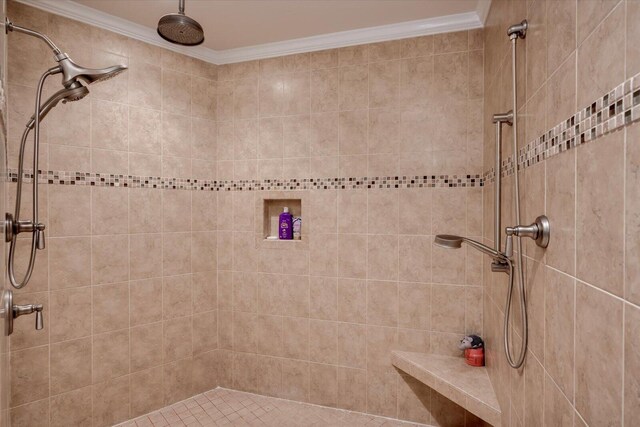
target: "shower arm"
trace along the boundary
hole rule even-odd
[[[63,53],[53,42],[50,38],[40,32],[23,27],[14,24],[7,18],[5,18],[5,33],[8,33],[9,31],[13,31],[25,34],[39,39],[45,42],[52,50],[56,56],[56,60],[60,60],[58,57]]]

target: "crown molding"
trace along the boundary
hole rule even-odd
[[[158,36],[155,30],[83,5],[70,0],[15,0],[21,3],[94,26],[214,64],[225,64],[327,49],[434,34],[482,28],[492,0],[479,0],[477,11],[426,19],[326,34],[252,46],[218,51],[200,46],[192,47],[183,47],[166,42]]]
[[[477,15],[483,26],[485,25],[489,12],[491,6],[492,0],[478,0],[478,5],[476,11]]]
[[[326,34],[240,48],[218,51],[219,64],[231,63],[313,51],[407,38],[418,36],[482,28],[483,24],[476,11],[446,16],[359,29]]]

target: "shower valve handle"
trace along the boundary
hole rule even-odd
[[[544,215],[542,215],[536,218],[535,222],[527,226],[517,225],[513,227],[506,227],[505,230],[507,237],[507,249],[512,250],[512,242],[511,244],[511,248],[509,248],[510,241],[514,235],[520,237],[528,237],[534,240],[538,246],[545,248],[548,246],[550,237],[550,226],[548,218]]]

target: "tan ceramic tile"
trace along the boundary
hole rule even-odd
[[[92,100],[92,126],[91,137],[92,147],[117,150],[128,150],[128,110],[126,106],[105,101]]]
[[[367,410],[371,413],[391,417],[397,417],[397,380],[398,374],[394,372],[374,372],[367,376]]]
[[[129,236],[129,255],[130,279],[143,279],[161,275],[163,273],[157,268],[162,262],[162,234],[136,234]]]
[[[283,363],[283,390],[282,388],[283,397],[300,401],[308,401],[310,380],[309,375],[309,367],[308,362],[297,361],[293,360],[284,360]]]
[[[622,251],[623,233],[623,163],[623,135],[619,133],[606,136],[596,144],[586,145],[577,150],[577,213],[576,234],[577,262],[576,269],[577,277],[618,295],[623,295],[623,255]],[[608,258],[602,258],[601,253],[609,254]]]
[[[50,297],[50,308],[51,322],[48,326],[50,330],[50,337],[52,342],[55,342],[84,337],[92,334],[90,321],[92,310],[92,292],[91,287],[83,287],[76,289],[70,289],[51,292]]]
[[[549,376],[545,374],[544,385],[544,423],[547,425],[573,425],[573,409],[571,404]]]
[[[431,420],[430,412],[431,406],[431,389],[414,378],[406,375],[401,375],[398,381],[398,417],[401,419],[428,424]]]
[[[366,309],[367,305],[366,298],[366,280],[340,278],[338,281],[338,320],[349,322],[365,323],[366,319]]]
[[[576,234],[575,223],[575,153],[567,152],[549,159],[546,170],[547,206],[547,215],[554,218],[554,228],[557,238],[554,245],[550,245],[547,251],[547,264],[570,274],[574,274],[575,268],[575,255]]]
[[[434,49],[434,54],[443,53],[464,51],[468,49],[468,31],[461,31],[457,32],[433,35]]]
[[[310,363],[310,380],[309,401],[312,403],[324,406],[335,407],[337,403],[338,388],[337,379],[337,367],[335,366],[314,363]]]
[[[70,237],[68,238],[49,238],[47,243],[49,255],[49,282],[51,289],[57,289],[87,285],[91,283],[91,239],[88,237]]]
[[[338,314],[338,282],[336,278],[310,277],[310,317],[313,318],[327,320],[337,320]]]
[[[49,227],[51,236],[69,236],[88,235],[90,232],[90,188],[86,187],[64,186],[55,186],[50,189],[49,200]],[[71,222],[70,218],[75,218]]]
[[[128,283],[117,283],[113,284],[96,286],[92,286],[93,309],[93,333],[100,333],[129,327],[129,321],[128,316],[123,316],[123,307],[129,306],[129,287]]]
[[[132,281],[130,283],[130,322],[132,326],[156,322],[162,319],[162,278],[149,279]]]
[[[163,321],[163,362],[165,363],[192,356],[192,320],[190,316]]]
[[[338,323],[336,322],[311,319],[309,323],[309,337],[310,359],[312,362],[337,364],[337,347],[338,341],[337,337]]]
[[[417,283],[404,283],[402,282],[398,284],[398,326],[408,328],[429,329],[430,325],[431,295],[431,287],[429,284]]]
[[[157,367],[148,370],[135,373],[130,376],[131,380],[131,416],[135,417],[152,411],[161,407],[163,403],[162,386],[162,367]]]
[[[49,425],[49,399],[43,399],[38,401],[11,409],[10,415],[11,425],[17,427],[27,427],[44,422],[45,427]]]
[[[626,299],[634,303],[640,303],[640,262],[638,262],[640,251],[640,217],[638,208],[638,198],[634,196],[634,190],[640,181],[640,151],[637,144],[631,142],[637,140],[640,133],[640,126],[636,125],[628,128],[627,133],[626,158],[626,167],[625,232],[625,295]]]
[[[422,36],[406,39],[400,40],[401,46],[401,58],[411,57],[415,57],[426,56],[433,54],[434,44],[434,36]]]
[[[370,62],[385,61],[396,59],[398,59],[400,55],[400,51],[401,43],[398,39],[390,41],[375,43],[368,45],[369,57]]]
[[[63,342],[51,345],[50,356],[50,389],[52,394],[57,394],[83,387],[91,384],[92,378],[92,349],[91,338],[84,338],[82,339]]]
[[[92,284],[98,284],[109,283],[127,280],[129,276],[128,236],[125,235],[121,236],[96,236],[92,237],[92,248],[91,252],[92,268]]]
[[[217,311],[210,311],[193,315],[193,351],[194,355],[217,349]]]
[[[562,392],[571,399],[573,398],[573,371],[572,367],[574,363],[573,345],[574,337],[574,279],[554,270],[547,269],[545,288],[545,368]]]
[[[162,298],[163,302],[162,307],[163,315],[163,319],[166,320],[191,314],[192,288],[191,275],[185,275],[173,276],[163,278]]]
[[[192,395],[192,358],[184,359],[184,360],[163,365],[163,379],[164,399],[165,405],[183,400]]]
[[[163,236],[163,263],[162,265],[164,276],[183,274],[189,273],[191,265],[191,233],[165,233]]]
[[[596,29],[584,42],[578,49],[578,60],[587,66],[578,68],[578,105],[585,105],[613,88],[624,79],[624,51],[618,47],[622,44],[625,36],[624,31],[624,6],[621,2],[617,7]],[[589,5],[602,5],[610,8],[614,1],[592,1],[584,4]],[[578,9],[578,22],[581,22],[584,10],[588,8],[581,5]],[[582,26],[578,25],[579,39]]]
[[[309,360],[309,321],[306,319],[290,317],[283,317],[283,356],[285,357],[303,360]]]
[[[52,397],[50,405],[51,410],[50,415],[50,426],[62,427],[67,426],[70,422],[74,425],[88,425],[92,423],[92,400],[91,387],[86,387]]]
[[[11,405],[16,406],[48,397],[50,380],[49,375],[49,346],[42,346],[11,353],[11,388],[10,392],[11,396]]]
[[[119,377],[129,373],[130,338],[129,329],[121,330],[93,336],[93,348],[92,353],[93,359],[92,364],[93,384]]]
[[[638,412],[638,391],[640,387],[638,380],[638,372],[640,369],[640,344],[638,340],[638,329],[640,325],[640,310],[628,304],[625,307],[625,322],[624,326],[625,330],[624,369],[624,414],[625,424],[632,423],[640,416]]]
[[[595,349],[599,354],[586,354],[580,350],[576,352],[575,406],[588,424],[613,422],[619,422],[622,414],[622,407],[623,397],[621,393],[622,387],[623,366],[622,362],[623,346],[622,326],[623,320],[622,303],[598,290],[577,281],[576,298],[576,332],[575,341],[576,349],[582,349],[585,343],[598,340],[605,345],[599,347]],[[604,359],[608,363],[601,363]]]
[[[338,364],[342,366],[346,366],[354,368],[366,368],[366,327],[363,325],[344,323],[340,322],[338,326],[337,344],[338,348]]]
[[[369,69],[369,108],[384,108],[397,106],[399,99],[399,89],[400,61],[386,61],[370,64]],[[371,54],[375,51],[370,50]]]
[[[459,302],[464,299],[464,287],[460,286],[446,285],[433,285],[431,298],[431,325],[434,330],[445,332],[455,332],[460,333],[464,332],[464,308]]]
[[[431,282],[431,269],[432,237],[428,236],[402,236],[399,240],[399,280],[413,282]]]
[[[217,277],[215,272],[204,272],[202,273],[194,273],[192,276],[193,311],[195,313],[206,311],[217,308]]]
[[[131,328],[130,333],[131,340],[130,343],[130,368],[131,372],[136,372],[162,364],[162,323],[157,322],[141,326]]]

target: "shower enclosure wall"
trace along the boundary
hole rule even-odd
[[[526,39],[518,44],[518,75],[521,186],[523,221],[530,222],[542,211],[552,220],[552,237],[548,248],[544,251],[528,239],[523,240],[526,262],[527,304],[529,319],[529,348],[523,369],[511,370],[497,345],[489,346],[487,361],[492,382],[500,402],[504,425],[635,425],[640,419],[639,403],[640,345],[638,330],[640,323],[640,229],[639,204],[640,126],[627,119],[609,123],[606,133],[583,122],[573,141],[561,131],[599,114],[603,123],[613,116],[625,117],[628,101],[610,111],[609,106],[626,93],[621,84],[640,73],[639,31],[640,3],[633,1],[535,1],[525,2],[493,1],[486,25],[484,171],[491,170],[495,158],[494,129],[489,114],[511,109],[511,47],[505,34],[508,26],[526,17],[530,25]],[[490,273],[487,265],[483,274],[485,294],[484,331],[489,342],[501,342],[506,283],[503,277]],[[493,245],[493,182],[487,179],[484,190],[484,244]],[[510,151],[504,153],[503,194],[513,193],[513,163],[507,162]],[[513,315],[513,344],[518,345],[522,332],[518,314]],[[513,223],[513,207],[508,200],[503,207],[503,225]],[[539,138],[552,130],[558,137],[541,146]],[[504,148],[512,146],[511,136],[505,135]],[[593,346],[594,341],[607,344]]]
[[[640,6],[636,1],[493,1],[487,28],[216,66],[11,1],[8,14],[14,22],[46,33],[81,63],[96,67],[124,63],[129,71],[94,88],[82,102],[54,108],[42,126],[40,221],[47,225],[47,248],[40,253],[30,285],[15,292],[16,303],[43,303],[45,330],[35,332],[32,322],[18,322],[11,338],[11,415],[13,426],[111,425],[219,386],[438,425],[478,425],[479,419],[390,364],[391,349],[457,356],[460,336],[475,332],[487,339],[487,367],[500,402],[504,425],[548,425],[635,423],[638,407],[640,292],[638,190],[640,157],[638,125],[632,123],[567,149],[558,147],[550,157],[522,156],[523,224],[545,212],[553,221],[553,240],[545,253],[528,239],[524,240],[530,347],[522,370],[508,368],[501,345],[506,274],[493,274],[480,253],[468,247],[451,251],[432,246],[435,234],[461,234],[492,247],[494,132],[491,114],[511,108],[511,64],[506,28],[526,17],[530,24],[526,40],[518,44],[519,141],[528,144],[640,71],[640,56],[636,44]],[[49,65],[48,49],[39,40],[13,33],[8,45],[8,160],[14,174],[20,134],[33,109],[34,82]],[[264,242],[264,200],[295,199],[303,211],[302,242]],[[515,224],[510,197],[503,198],[502,226]],[[30,240],[20,238],[16,262],[27,260]],[[510,132],[504,132],[503,157],[508,167],[512,143]],[[518,311],[513,314],[514,349],[521,334]],[[505,169],[503,194],[512,194],[513,176]],[[7,206],[14,206],[15,182],[6,183]],[[56,84],[45,87],[45,97],[57,90]]]
[[[48,185],[41,185],[40,221],[48,225],[47,248],[40,252],[30,284],[15,294],[16,302],[43,303],[46,329],[35,331],[31,322],[18,322],[11,338],[13,425],[98,425],[110,425],[219,386],[428,423],[474,424],[479,420],[450,401],[390,365],[390,349],[458,355],[457,342],[464,333],[482,333],[481,255],[464,251],[454,254],[432,247],[434,230],[460,230],[479,240],[482,235],[482,172],[483,36],[481,31],[460,32],[220,66],[212,65],[10,1],[9,16],[16,23],[46,33],[79,62],[97,67],[115,63],[127,64],[128,72],[94,87],[83,102],[57,106],[42,124],[41,167]],[[18,135],[32,111],[33,83],[49,63],[43,43],[14,33],[9,44],[9,168],[16,169]],[[285,194],[303,202],[303,241],[289,246],[262,244],[262,200],[282,197],[263,180],[328,179],[321,184]],[[20,238],[16,262],[24,261],[30,241]],[[334,178],[354,178],[352,185],[339,185]],[[15,192],[15,183],[8,183],[9,200]],[[261,180],[259,192],[248,181]],[[45,97],[57,88],[47,85]]]

